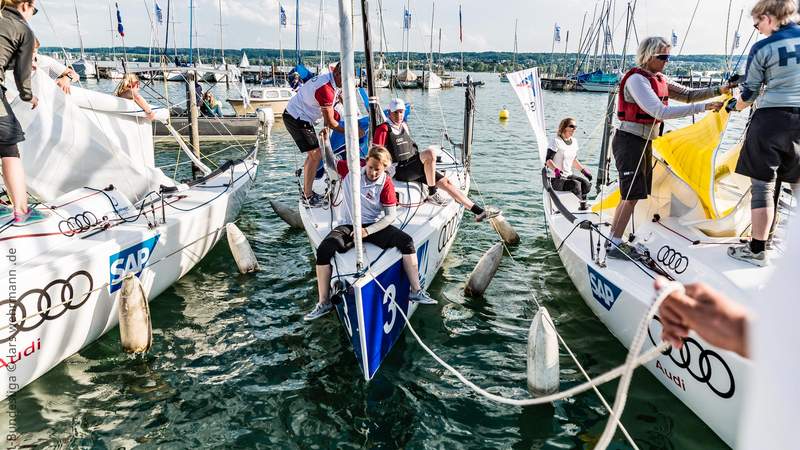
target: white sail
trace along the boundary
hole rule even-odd
[[[547,150],[547,140],[542,92],[540,85],[540,80],[538,72],[538,68],[531,68],[511,73],[506,75],[516,94],[519,99],[534,132],[539,152],[540,163],[544,164]]]
[[[105,186],[113,185],[133,202],[160,185],[171,186],[175,183],[154,166],[152,126],[135,102],[72,86],[71,95],[65,95],[50,78],[43,73],[34,72],[32,79],[33,92],[40,100],[36,109],[19,99],[13,83],[9,83],[8,95],[13,109],[25,132],[26,140],[19,144],[28,190],[39,199],[49,201],[75,189],[87,186]],[[164,109],[155,111],[165,119],[168,113]]]

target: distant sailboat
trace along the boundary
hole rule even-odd
[[[410,33],[411,23],[410,2],[407,1],[404,13],[403,44],[404,42],[406,55],[405,61],[405,69],[400,70],[400,64],[404,61],[398,61],[397,68],[398,72],[395,78],[395,84],[398,89],[413,89],[418,87],[417,74],[412,71],[410,65]]]
[[[79,17],[77,5],[77,1],[73,0],[75,16],[80,48],[80,58],[71,64],[76,73],[83,79],[97,76],[97,69],[95,64],[86,58],[84,46],[81,33]]]
[[[518,20],[515,20],[514,44],[514,48],[512,60],[512,66],[511,70],[512,72],[516,70],[516,58],[518,50],[518,38],[517,36]],[[503,82],[508,83],[509,81],[505,72],[500,74],[500,81]]]
[[[420,84],[423,89],[432,90],[441,89],[442,79],[434,72],[433,59],[433,35],[435,11],[435,1],[432,5],[431,32],[430,37],[430,47],[428,67],[424,73]]]

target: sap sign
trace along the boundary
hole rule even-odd
[[[134,273],[138,278],[146,266],[151,256],[160,235],[157,235],[145,241],[124,250],[114,255],[110,255],[110,273],[109,292],[113,293],[121,288],[122,284],[122,280],[128,273]]]
[[[587,266],[592,294],[595,300],[602,305],[605,309],[610,311],[621,293],[621,289],[609,281],[601,275],[590,266]]]

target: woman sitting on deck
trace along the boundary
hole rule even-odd
[[[147,119],[151,121],[155,119],[155,115],[147,101],[143,98],[139,92],[140,84],[139,78],[134,73],[126,73],[115,91],[115,96],[134,101],[138,106],[140,106],[146,115]]]
[[[201,114],[206,117],[222,117],[221,105],[219,101],[215,98],[214,94],[209,90],[204,93],[202,99]]]
[[[572,191],[580,200],[580,210],[587,210],[586,197],[590,190],[592,177],[591,173],[581,164],[577,158],[579,147],[574,135],[577,126],[574,118],[568,117],[560,121],[557,135],[549,141],[546,159],[546,166],[554,172],[551,182],[554,189],[560,191]],[[574,173],[573,169],[580,172],[583,176]]]
[[[410,301],[422,304],[433,304],[437,303],[420,286],[415,245],[412,239],[407,233],[392,225],[396,218],[397,199],[392,180],[385,172],[392,162],[390,154],[386,148],[374,145],[369,151],[366,161],[362,161],[361,186],[360,185],[362,218],[363,226],[360,231],[364,242],[373,244],[383,249],[395,247],[402,253],[402,261],[405,272],[408,276],[411,287]],[[313,310],[304,316],[304,320],[309,321],[319,318],[334,309],[329,297],[332,268],[330,263],[336,253],[345,252],[353,247],[354,239],[353,226],[348,224],[336,227],[325,237],[317,250],[316,272],[319,296],[319,300]],[[338,161],[337,169],[345,184],[348,171],[346,161]]]

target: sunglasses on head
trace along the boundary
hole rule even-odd
[[[654,57],[661,61],[665,61],[665,62],[670,60],[670,55],[668,54],[659,54]]]

